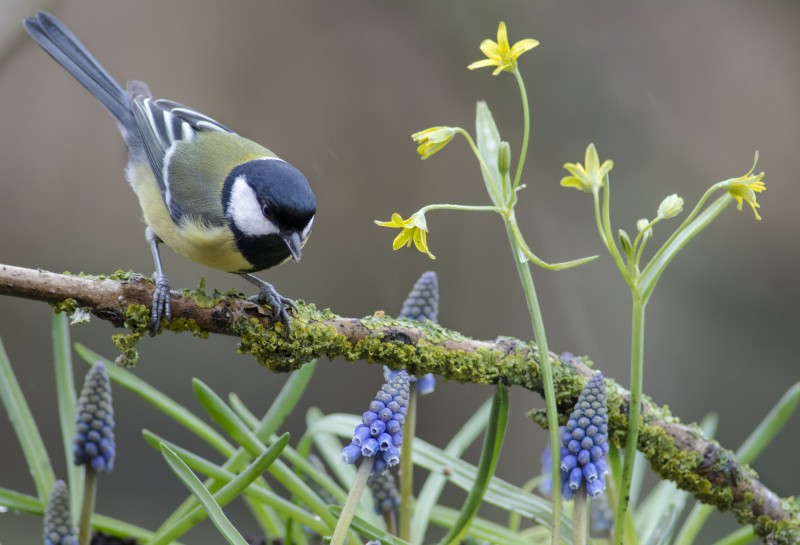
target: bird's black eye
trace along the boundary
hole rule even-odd
[[[265,218],[268,218],[269,216],[268,211],[268,207],[266,204],[262,204],[261,209],[263,214]]]

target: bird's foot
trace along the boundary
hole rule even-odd
[[[162,317],[166,318],[169,322],[171,318],[171,308],[170,285],[168,280],[164,275],[155,274],[154,279],[156,286],[153,295],[151,314],[150,336],[154,336],[158,332]]]
[[[286,308],[296,310],[296,306],[293,300],[280,295],[271,284],[262,281],[258,284],[259,288],[259,294],[248,298],[251,302],[266,304],[271,307],[273,320],[279,321],[285,325],[287,338],[290,331],[291,318]]]

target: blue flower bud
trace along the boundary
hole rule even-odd
[[[385,473],[389,467],[387,463],[381,458],[376,458],[372,470],[372,474],[376,475]]]
[[[369,427],[369,431],[372,436],[377,436],[382,434],[386,430],[387,424],[380,420],[376,420],[378,421],[373,422],[371,426]]]
[[[361,452],[364,457],[371,457],[375,455],[380,449],[378,441],[374,438],[370,438],[362,444],[361,448]]]
[[[385,462],[391,467],[399,463],[400,459],[400,452],[397,447],[391,446],[383,452],[382,457]]]
[[[583,477],[587,482],[591,482],[598,478],[598,472],[595,465],[590,462],[583,466]]]
[[[363,425],[359,425],[355,430],[353,438],[352,443],[360,447],[364,442],[372,436],[370,427]]]
[[[385,451],[392,447],[393,447],[393,441],[392,434],[384,433],[379,436],[378,441],[380,450]]]
[[[389,433],[394,435],[402,432],[402,425],[395,419],[391,419],[386,425],[386,429]]]
[[[428,321],[437,322],[438,318],[439,294],[438,287],[438,279],[436,273],[431,270],[422,274],[413,287],[403,304],[400,316],[402,318],[419,321],[430,320]]]
[[[44,545],[77,545],[78,541],[72,523],[69,494],[66,483],[60,480],[56,482],[48,498],[44,516]]]
[[[402,426],[407,411],[409,391],[409,375],[404,371],[400,371],[384,384],[370,405],[370,410],[362,414],[362,424],[355,428],[352,443],[343,449],[342,460],[346,463],[355,463],[360,457],[375,458],[372,474],[379,474],[399,462],[400,454],[399,448],[402,443]],[[376,413],[373,409],[378,409]]]
[[[368,480],[368,485],[370,488],[374,502],[375,512],[384,515],[397,512],[400,506],[401,498],[393,476],[391,472],[384,473],[370,476]]]
[[[427,320],[436,323],[438,319],[438,309],[439,303],[438,280],[435,272],[429,271],[421,275],[404,302],[399,317],[411,320],[420,321]],[[421,377],[410,376],[410,380],[416,383],[417,390],[420,395],[426,395],[433,392],[435,388],[435,380],[434,375],[429,373]],[[389,381],[398,372],[392,371],[385,367],[384,372],[385,379]]]
[[[361,445],[354,442],[344,448],[342,454],[342,461],[349,464],[353,464],[360,458],[361,454]]]
[[[583,475],[581,467],[575,467],[570,471],[568,476],[567,483],[570,489],[577,490],[580,486],[582,481]]]
[[[112,471],[115,454],[114,425],[114,416],[111,393],[111,385],[106,369],[102,363],[96,363],[86,375],[85,381],[76,405],[76,430],[73,446],[74,461],[75,465],[86,465],[97,473],[106,473]]]

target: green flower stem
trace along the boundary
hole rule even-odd
[[[451,210],[462,211],[479,212],[483,211],[494,212],[502,214],[503,213],[502,209],[496,206],[484,205],[467,205],[445,204],[430,204],[418,209],[417,214],[424,214],[432,210]]]
[[[513,73],[517,81],[520,91],[523,110],[523,119],[524,123],[523,132],[523,139],[518,163],[512,188],[512,199],[514,194],[515,195],[520,183],[528,148],[530,131],[530,117],[528,100],[526,90],[520,71],[516,68]]]
[[[607,477],[609,500],[609,505],[613,505],[617,502],[619,486],[619,477],[621,474],[622,463],[619,449],[612,447],[609,453],[609,459],[611,471],[611,475]],[[631,511],[629,509],[626,519],[626,528],[625,545],[638,545],[638,540],[635,529],[635,525]]]
[[[598,193],[596,189],[593,193],[593,197],[596,225],[597,230],[600,237],[605,246],[608,247],[609,243],[606,236],[602,221],[602,215],[600,205],[600,201]]]
[[[573,507],[573,545],[586,545],[587,539],[587,513],[588,509],[587,494],[584,484],[575,493]]]
[[[345,541],[349,528],[370,475],[374,464],[374,458],[370,457],[363,460],[359,468],[340,515],[329,545],[343,545]]]
[[[641,410],[643,375],[644,352],[645,310],[646,302],[634,294],[632,321],[630,387],[630,398],[628,408],[628,427],[625,446],[625,450],[618,491],[617,506],[615,517],[614,545],[622,545],[626,527],[625,522],[629,506],[629,497],[638,439]]]
[[[403,432],[403,442],[401,447],[400,464],[400,490],[399,537],[408,542],[411,537],[411,524],[413,493],[413,465],[412,454],[413,440],[415,436],[417,405],[419,394],[415,383],[411,383],[408,407]]]
[[[650,232],[652,237],[652,233],[651,229],[663,218],[657,217],[648,223],[647,227],[638,233],[633,243],[633,246],[635,253],[634,259],[629,262],[629,274],[633,276],[636,269],[639,265],[644,249],[649,238],[645,233]]]
[[[640,293],[643,300],[647,301],[664,270],[677,253],[695,236],[701,231],[734,201],[730,194],[726,193],[714,201],[690,222],[684,222],[662,247],[650,261],[641,274],[639,282]]]
[[[703,208],[710,196],[722,185],[718,183],[709,188],[703,195],[690,213],[656,253],[645,268],[642,274],[644,275],[654,266],[653,264],[661,261],[661,257],[668,247],[670,247],[675,239],[686,229]]]
[[[549,352],[543,320],[530,268],[527,262],[519,259],[520,253],[520,248],[510,222],[506,219],[505,224],[514,259],[522,285],[540,355],[539,359],[546,405],[552,468],[551,476],[553,485],[552,497],[553,501],[553,518],[552,545],[559,545],[562,503],[561,498],[560,469],[560,439],[558,433],[558,417]]]
[[[617,246],[616,240],[611,231],[610,208],[610,187],[608,175],[604,176],[603,191],[602,218],[603,239],[613,259],[629,288],[634,289],[634,279],[627,274],[627,268]]]
[[[83,500],[78,524],[79,526],[79,534],[78,541],[79,545],[91,545],[92,529],[91,518],[94,510],[96,493],[96,473],[91,468],[87,466],[85,473]]]
[[[493,174],[493,171],[489,169],[472,137],[468,132],[458,126],[455,130],[457,133],[463,136],[472,150],[478,161],[485,178],[487,190],[488,191],[493,202],[497,205],[503,201],[494,182],[496,179]]]
[[[579,266],[595,260],[598,256],[596,255],[565,262],[551,263],[546,262],[541,259],[532,252],[525,241],[512,211],[509,215],[508,221],[521,252],[533,263],[539,267],[553,271],[559,271]]]

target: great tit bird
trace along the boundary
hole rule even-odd
[[[163,316],[170,320],[170,287],[162,268],[158,245],[161,241],[183,257],[209,267],[240,275],[260,289],[255,301],[270,305],[275,318],[282,320],[288,329],[290,320],[286,307],[294,305],[291,300],[280,295],[273,286],[251,274],[280,264],[290,259],[299,261],[302,248],[309,236],[316,211],[315,197],[306,178],[300,171],[262,146],[240,136],[220,123],[203,114],[176,102],[153,98],[144,82],[131,81],[124,90],[96,60],[64,24],[47,12],[40,12],[24,21],[24,27],[36,42],[100,101],[115,118],[129,153],[125,177],[138,197],[146,226],[146,235],[155,263],[155,284],[151,320],[152,332],[156,331]]]

